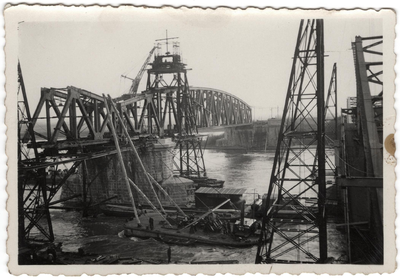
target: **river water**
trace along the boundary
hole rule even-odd
[[[206,150],[204,154],[204,159],[206,163],[207,177],[220,179],[225,181],[224,187],[235,188],[242,188],[246,189],[245,199],[247,203],[254,201],[254,193],[262,195],[268,191],[268,186],[273,163],[274,159],[275,151],[263,152],[248,152],[240,150],[229,150],[225,151],[215,150]]]
[[[146,260],[165,262],[167,255],[168,245],[154,240],[142,240],[117,237],[118,233],[123,230],[124,218],[105,216],[101,214],[96,217],[82,218],[80,212],[53,210],[52,212],[55,241],[63,243],[63,252],[76,252],[81,246],[86,252],[105,255],[115,253]],[[237,188],[246,188],[245,198],[248,203],[252,202],[256,193],[261,195],[267,192],[275,152],[248,152],[232,150],[228,151],[210,150],[205,150],[204,156],[208,177],[225,180],[224,187]],[[172,261],[178,263],[187,263],[191,261],[230,260],[237,260],[241,263],[254,263],[257,247],[247,248],[227,248],[198,245],[194,247],[190,246],[178,246],[172,245]],[[340,248],[340,243],[331,243],[339,247],[335,253],[334,258],[340,257],[343,253]]]

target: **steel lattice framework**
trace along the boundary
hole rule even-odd
[[[347,225],[348,238],[349,244],[353,241],[351,232],[357,231],[362,237],[364,244],[368,249],[369,255],[365,255],[367,262],[378,264],[383,264],[384,260],[384,243],[383,226],[384,222],[383,205],[383,152],[382,148],[383,138],[383,82],[382,78],[383,72],[383,36],[365,37],[357,36],[352,46],[354,57],[355,73],[357,85],[357,94],[356,123],[359,135],[362,139],[362,144],[365,156],[365,172],[363,176],[356,179],[352,178],[353,181],[368,181],[361,184],[365,187],[373,185],[371,181],[375,181],[375,187],[368,188],[369,201],[371,208],[370,218],[367,231],[362,233],[360,230],[353,226]],[[345,186],[346,197],[349,197],[349,188]],[[344,158],[346,155],[345,148],[343,148]],[[352,261],[350,252],[350,263]],[[349,245],[349,252],[352,245]],[[349,215],[346,220],[350,220]]]
[[[18,237],[20,245],[24,244],[30,237],[30,232],[34,226],[44,236],[46,240],[53,241],[54,239],[49,209],[40,207],[44,204],[48,204],[51,199],[48,195],[46,187],[46,178],[45,169],[37,169],[33,171],[21,171],[25,161],[30,161],[34,164],[40,164],[40,160],[36,142],[36,138],[33,129],[32,118],[29,107],[27,104],[27,95],[20,65],[18,62],[18,80],[19,84],[18,97],[18,169],[18,214],[19,226]],[[34,155],[29,154],[30,150],[22,142],[22,135],[26,131],[30,134]],[[38,223],[42,217],[46,217],[46,222]],[[25,227],[25,220],[29,222]]]
[[[382,107],[383,85],[381,78],[383,71],[383,65],[382,58],[383,53],[379,48],[383,43],[383,36],[369,37],[363,37],[357,36],[355,41],[352,45],[353,51],[357,85],[357,114],[360,118],[358,122],[359,128],[363,136],[363,144],[367,159],[366,168],[368,176],[383,177],[382,152],[382,148],[379,139],[379,132],[382,133]],[[363,42],[372,42],[364,47]],[[369,58],[370,62],[365,61]],[[365,57],[369,54],[368,58]]]
[[[18,66],[20,90],[18,106],[19,173],[19,235],[21,243],[27,240],[54,241],[49,208],[62,208],[57,205],[63,201],[82,196],[82,211],[87,210],[86,194],[90,186],[99,174],[88,174],[85,161],[116,154],[115,145],[112,138],[112,130],[107,118],[111,119],[118,137],[124,142],[125,136],[121,128],[125,126],[132,139],[138,142],[139,147],[144,143],[139,139],[146,135],[151,141],[158,137],[170,137],[176,142],[175,155],[175,169],[182,177],[198,177],[205,176],[206,172],[201,145],[202,139],[196,127],[234,125],[251,122],[251,109],[247,104],[230,94],[219,90],[198,88],[190,90],[186,66],[181,60],[178,43],[174,42],[172,53],[161,54],[159,44],[154,50],[154,59],[147,71],[146,90],[136,95],[126,94],[115,99],[118,114],[122,116],[123,125],[116,116],[117,112],[112,110],[108,113],[102,96],[83,89],[72,86],[61,88],[41,88],[41,97],[32,115],[30,111],[20,66]],[[53,201],[55,196],[68,179],[78,168],[82,177],[82,193],[61,200]],[[59,166],[63,166],[64,172],[60,175]],[[122,150],[128,150],[128,146],[122,146]],[[205,112],[212,108],[211,114]],[[143,68],[148,66],[146,61]]]
[[[315,20],[301,21],[296,44],[283,115],[267,197],[265,201],[265,209],[262,226],[262,231],[257,252],[256,263],[302,262],[306,263],[325,262],[327,255],[327,241],[325,207],[325,194],[326,190],[325,171],[325,137],[324,133],[325,119],[324,84],[324,43],[323,20]]]
[[[19,215],[19,239],[21,244],[27,241],[52,242],[54,238],[49,208],[56,208],[58,204],[64,201],[82,196],[82,210],[86,215],[86,194],[88,189],[99,174],[93,174],[90,181],[86,171],[86,161],[93,159],[115,154],[115,149],[103,145],[110,141],[106,139],[106,123],[95,118],[108,117],[101,108],[104,104],[98,95],[72,87],[62,89],[42,88],[42,96],[32,118],[27,101],[21,68],[18,65],[19,82],[23,100],[18,102],[18,137],[19,159],[18,163]],[[82,167],[82,194],[76,194],[61,200],[52,200],[67,180],[80,167]],[[45,125],[44,134],[40,128],[42,123],[38,124],[42,119]],[[45,106],[44,117],[39,113]],[[64,172],[59,172],[59,166],[63,166]]]
[[[198,135],[198,130],[196,120],[194,115],[192,99],[189,90],[189,84],[187,74],[186,64],[182,63],[179,46],[178,42],[173,42],[173,53],[167,52],[164,54],[156,53],[151,67],[148,71],[146,91],[143,93],[148,93],[152,94],[152,103],[147,102],[147,121],[150,133],[152,133],[152,122],[156,123],[158,134],[173,137],[177,143],[176,147],[177,153],[175,157],[176,161],[177,171],[183,176],[189,177],[193,176],[198,177],[205,176],[206,172],[201,144],[203,138]],[[142,115],[146,112],[142,109]]]
[[[200,128],[216,126],[223,126],[243,124],[247,124],[252,122],[252,114],[251,107],[245,102],[239,98],[227,92],[220,90],[210,88],[198,87],[190,87],[190,92],[193,110],[197,125]]]

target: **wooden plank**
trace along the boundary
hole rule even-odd
[[[168,225],[172,228],[172,226],[163,214],[157,210],[157,209],[144,193],[141,190],[130,178],[129,180],[130,184],[134,187],[139,194],[143,197],[153,210],[157,212]],[[164,213],[165,215],[165,212]]]
[[[187,217],[187,216],[175,201],[171,197],[159,183],[152,177],[150,173],[147,173],[151,181],[158,187],[161,192],[163,192],[174,205],[182,215]]]
[[[137,213],[135,202],[130,185],[130,183],[125,166],[121,152],[119,144],[118,137],[115,130],[111,119],[110,118],[111,115],[110,110],[107,104],[107,100],[105,96],[106,95],[103,95],[103,99],[107,114],[106,122],[108,122],[111,128],[111,130],[114,140],[118,158],[121,165],[121,169],[125,183],[126,189],[127,187],[128,192],[132,205],[135,217],[137,221],[139,226],[140,226],[140,220]]]
[[[134,155],[137,160],[142,171],[145,175],[147,181],[159,205],[161,210],[165,213],[165,211],[156,193],[148,175],[147,176],[148,173],[144,166],[140,157],[133,143],[127,130],[125,125],[123,124],[123,120],[121,116],[116,110],[116,108],[110,96],[108,96],[110,100],[110,103],[114,111],[115,111],[121,125],[122,130],[128,140],[128,142]]]
[[[220,204],[218,206],[211,210],[207,212],[201,216],[196,220],[184,227],[185,228],[179,229],[182,230],[191,226],[197,223],[201,220],[203,219],[224,205],[228,202],[230,202],[230,199],[227,199],[227,200]]]

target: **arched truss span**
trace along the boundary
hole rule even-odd
[[[227,92],[217,89],[202,87],[190,87],[190,94],[192,103],[192,107],[196,121],[197,127],[200,128],[215,126],[221,126],[245,124],[252,122],[252,114],[251,107],[245,102],[239,98]]]

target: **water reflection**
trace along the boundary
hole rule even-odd
[[[207,173],[208,177],[213,178],[220,179],[225,181],[224,187],[235,188],[245,188],[249,194],[257,193],[261,195],[267,192],[274,158],[274,152],[259,153],[253,152],[249,152],[247,153],[240,150],[221,151],[217,150],[205,150],[204,155],[204,159],[206,163]]]

